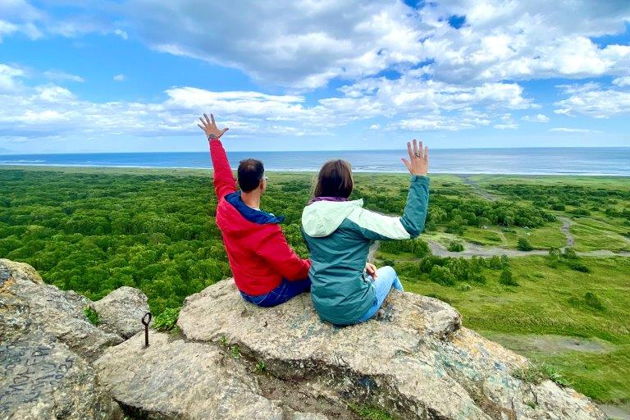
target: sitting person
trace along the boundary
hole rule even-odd
[[[366,264],[370,245],[376,240],[401,240],[416,237],[423,231],[427,213],[429,196],[428,161],[428,150],[413,140],[413,144],[407,143],[409,160],[402,159],[412,176],[406,205],[402,217],[391,217],[364,209],[362,200],[348,201],[353,188],[352,170],[349,163],[342,160],[335,160],[325,163],[320,170],[312,200],[304,209],[302,217],[302,231],[310,252],[311,266],[309,272],[312,300],[320,318],[336,325],[349,325],[367,321],[376,314],[392,287],[402,291],[402,286],[393,267],[383,267],[377,270],[372,264]]]
[[[238,183],[241,191],[237,190],[230,166],[220,138],[229,128],[218,129],[212,115],[210,120],[205,113],[199,126],[207,135],[214,172],[214,186],[218,201],[216,216],[216,222],[222,234],[228,258],[235,282],[244,299],[259,306],[268,307],[283,303],[295,296],[310,289],[310,282],[308,275],[310,264],[309,260],[299,258],[288,244],[279,225],[284,219],[260,210],[261,195],[265,192],[267,183],[262,162],[254,159],[247,159],[240,162],[238,169]]]

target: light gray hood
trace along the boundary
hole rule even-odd
[[[346,218],[354,211],[363,207],[363,199],[350,201],[317,201],[305,207],[302,216],[302,226],[305,233],[312,237],[324,237],[329,235],[335,231],[343,221]]]

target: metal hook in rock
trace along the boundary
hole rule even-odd
[[[149,325],[152,319],[152,315],[149,311],[142,317],[141,321],[145,328],[145,347],[149,347]]]

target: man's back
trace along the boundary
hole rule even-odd
[[[214,172],[214,186],[218,201],[216,221],[222,234],[228,257],[235,281],[240,291],[255,296],[266,294],[278,287],[284,281],[297,281],[308,278],[309,261],[298,257],[288,244],[279,225],[282,219],[263,211],[251,208],[243,202],[240,191],[237,191],[236,184],[223,146],[219,138],[212,138],[209,143]]]
[[[235,281],[239,290],[251,295],[260,295],[268,292],[278,286],[284,278],[288,280],[297,280],[306,278],[308,274],[309,262],[301,259],[290,249],[279,225],[281,219],[269,213],[247,207],[240,198],[240,192],[236,191],[220,199],[217,207],[216,222],[221,231]]]

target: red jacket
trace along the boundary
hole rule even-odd
[[[238,289],[246,294],[256,296],[268,293],[279,285],[284,277],[288,281],[307,279],[310,266],[309,260],[299,258],[288,244],[279,225],[282,220],[272,214],[250,208],[242,202],[224,149],[219,139],[211,139],[210,144],[210,151],[214,172],[214,184],[218,202],[216,214],[216,222],[221,232],[234,278]]]

